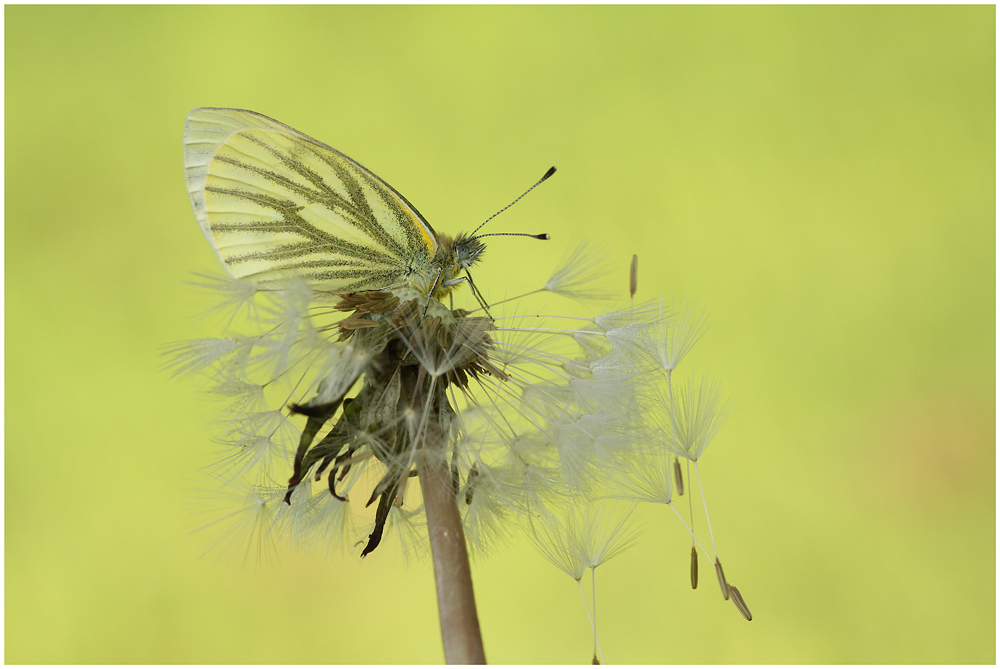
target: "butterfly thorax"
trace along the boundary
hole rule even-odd
[[[432,272],[425,290],[430,293],[431,285],[437,277],[437,284],[435,288],[433,297],[440,299],[450,294],[457,287],[453,280],[457,278],[467,269],[480,260],[485,247],[484,243],[464,233],[459,233],[455,238],[439,233],[437,234],[438,248],[432,262]]]

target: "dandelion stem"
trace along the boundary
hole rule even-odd
[[[671,508],[688,531],[692,538],[694,543],[696,543],[701,549],[709,560],[713,562],[713,557],[707,550],[694,533],[692,529],[688,527],[687,523],[671,502],[666,504]]]
[[[717,549],[714,540],[714,532],[713,534],[707,507],[707,503],[702,486],[697,460],[694,464],[699,488],[703,502],[704,509],[706,514],[706,519],[708,526],[713,547],[713,553],[715,553],[715,560],[718,560]]]
[[[591,567],[592,583],[592,597],[593,617],[595,656],[600,652],[601,662],[606,665],[606,661],[603,655],[603,651],[600,647],[596,626],[596,619],[597,615],[596,608],[596,592],[595,567]]]
[[[594,648],[594,656],[597,657],[597,644],[596,615],[596,593],[595,570],[592,566],[591,570],[592,582],[592,600],[591,598],[593,613]]]
[[[593,323],[596,321],[592,318],[578,317],[559,315],[539,314],[523,314],[521,315],[515,315],[497,318],[495,321],[496,322],[518,318],[548,318],[585,321],[586,322]]]
[[[694,539],[693,530],[694,526],[693,507],[693,497],[690,490],[688,496],[689,504],[689,516],[691,525],[690,528],[692,532],[692,547],[694,544]],[[686,464],[687,468],[687,478],[690,489],[690,460],[688,460]]]
[[[439,461],[433,465],[425,459],[421,468],[423,491],[439,607],[439,614],[446,661],[450,664],[486,664],[474,596],[469,561],[460,517],[446,462],[443,458],[435,458]]]
[[[603,652],[600,646],[597,634],[595,620],[591,613],[591,608],[586,598],[581,579],[577,579],[577,581],[585,606],[595,637],[595,657],[600,654],[602,661],[604,660]]]
[[[668,390],[669,404],[668,411],[671,423],[671,434],[672,448],[675,459],[679,451],[677,432],[677,426],[674,408],[674,401],[672,389],[672,370],[667,368],[666,373]],[[689,485],[690,488],[690,477],[688,477]],[[693,527],[693,514],[691,526]],[[689,503],[690,501],[690,490],[689,492]],[[693,528],[691,531],[693,536]]]
[[[590,334],[600,336],[606,336],[604,332],[584,331],[571,330],[556,328],[542,328],[520,327],[497,327],[496,331],[525,332],[550,332],[565,335],[572,336],[578,333],[585,334]]]
[[[463,529],[445,451],[446,434],[441,431],[436,415],[432,415],[421,435],[423,441],[418,468],[424,503],[437,592],[440,622],[446,662],[450,664],[485,664],[485,657],[475,603],[470,567]],[[408,391],[409,401],[415,403],[421,401],[419,397],[414,397],[415,373],[404,384]]]
[[[492,303],[491,306],[497,306],[509,302],[521,299],[537,293],[547,290],[543,287],[517,296],[508,298]],[[469,311],[470,314],[484,310],[480,306],[479,308]]]

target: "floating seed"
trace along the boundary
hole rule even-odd
[[[637,290],[637,278],[638,260],[637,255],[634,254],[631,262],[630,273],[630,298],[633,297]]]
[[[729,587],[724,575],[723,569],[720,562],[717,557],[715,564],[718,580],[723,594],[724,599],[729,600]]]
[[[592,665],[600,665],[601,663],[597,657],[597,655],[595,654],[592,660]]]
[[[729,590],[732,600],[740,612],[747,621],[752,621],[752,615],[741,595],[738,589],[730,584],[729,586]]]
[[[693,589],[696,589],[698,584],[698,556],[696,548],[692,545],[691,552],[691,584]]]
[[[675,486],[677,490],[679,496],[683,496],[684,492],[684,487],[681,467],[678,459],[674,459],[674,464]]]

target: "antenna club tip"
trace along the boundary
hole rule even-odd
[[[544,175],[542,178],[543,181],[548,178],[552,176],[556,171],[556,166],[553,166],[549,168],[549,169]]]
[[[535,236],[541,240],[547,240],[551,239],[551,236],[547,233],[543,233]]]

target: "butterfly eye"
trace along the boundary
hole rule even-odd
[[[455,244],[455,258],[458,264],[462,269],[466,269],[478,261],[479,257],[485,248],[486,245],[474,238],[470,239],[462,239]]]

